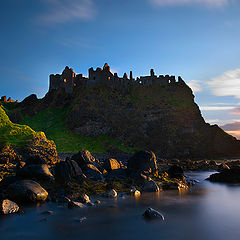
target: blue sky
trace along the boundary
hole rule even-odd
[[[1,80],[0,95],[5,95],[21,100],[31,93],[35,93],[42,98],[48,89],[48,76],[52,73],[60,73],[67,64],[77,72],[86,74],[89,67],[101,66],[106,62],[121,75],[133,69],[134,76],[149,74],[149,68],[154,68],[157,74],[181,75],[186,82],[193,87],[197,102],[201,108],[206,121],[223,125],[229,123],[240,122],[240,46],[240,1],[236,0],[10,0],[1,2],[0,16],[2,33],[0,39],[0,48],[1,58],[0,62]]]

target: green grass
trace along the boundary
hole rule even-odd
[[[80,150],[88,150],[94,152],[102,153],[106,151],[106,143],[108,146],[113,146],[124,152],[133,152],[134,149],[126,147],[122,143],[115,140],[105,135],[100,136],[92,138],[88,137],[78,136],[80,135],[75,134],[68,129],[66,125],[66,117],[69,110],[56,109],[48,110],[44,110],[32,117],[24,116],[22,123],[30,126],[36,131],[42,131],[46,134],[47,138],[54,141],[56,145],[58,152],[76,152]]]
[[[25,125],[21,125],[12,123],[8,117],[1,105],[0,108],[0,145],[13,145],[17,147],[20,147],[25,145],[28,141],[32,139],[32,137],[37,135],[40,134],[45,134],[43,133],[38,133],[33,130],[29,127]]]

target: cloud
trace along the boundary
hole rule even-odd
[[[236,115],[240,115],[240,107],[236,107],[236,109],[235,107],[231,113]]]
[[[200,81],[196,80],[190,80],[192,81],[188,81],[187,83],[190,88],[191,88],[194,93],[202,91],[202,87],[201,86]]]
[[[226,124],[222,126],[220,127],[229,134],[234,136],[239,139],[240,139],[240,122],[233,122],[235,123]]]
[[[153,4],[161,7],[162,6],[168,6],[185,5],[196,4],[200,4],[208,6],[217,7],[221,7],[227,5],[229,2],[229,0],[150,0]]]
[[[216,96],[233,96],[236,98],[240,98],[240,68],[237,69],[228,71],[219,76],[214,78],[210,81],[207,83],[212,89],[213,94]]]
[[[45,4],[47,8],[46,12],[41,15],[37,17],[37,22],[41,24],[53,24],[64,23],[79,20],[90,20],[94,18],[96,13],[95,8],[93,2],[93,0],[42,0]]]
[[[220,111],[227,110],[231,110],[235,109],[235,107],[229,106],[201,106],[199,107],[201,111]]]

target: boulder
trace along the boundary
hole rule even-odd
[[[107,181],[119,181],[124,180],[128,178],[127,173],[127,169],[123,169],[119,168],[121,169],[117,169],[110,171],[111,172],[107,175],[106,180]]]
[[[87,194],[83,194],[79,196],[78,199],[80,202],[85,204],[86,203],[90,203],[91,201],[88,195]]]
[[[27,165],[17,170],[17,176],[20,177],[28,179],[35,178],[39,180],[53,180],[54,178],[50,171],[49,170],[48,166],[45,164],[37,164],[33,165]]]
[[[140,152],[136,152],[131,158],[129,158],[127,165],[128,172],[130,176],[131,177],[135,175],[137,173],[149,174],[153,173],[157,171],[157,168],[156,157],[154,153],[149,151],[138,151]]]
[[[117,191],[113,189],[112,189],[108,191],[103,194],[104,197],[112,198],[116,198],[118,194],[117,195]]]
[[[146,192],[158,192],[159,190],[159,188],[157,184],[152,180],[146,180],[144,185],[143,187],[143,191]]]
[[[182,168],[183,167],[181,167],[178,165],[174,165],[170,167],[167,172],[170,178],[173,178],[184,179],[184,172]]]
[[[227,164],[223,163],[219,165],[218,166],[217,168],[218,172],[222,172],[223,170],[228,169],[229,171],[230,168]]]
[[[42,188],[40,184],[34,181],[30,180],[21,180],[9,185],[7,189],[7,193],[10,199],[17,201],[28,202],[44,201],[47,199],[48,193],[44,188]]]
[[[240,183],[240,168],[234,168],[232,169],[225,169],[220,172],[221,173],[217,173],[210,175],[210,176],[207,180],[211,181],[212,182],[232,183]]]
[[[132,187],[129,192],[129,194],[133,196],[138,197],[141,195],[141,192],[134,187]]]
[[[107,159],[104,164],[104,169],[105,169],[109,172],[113,171],[111,170],[116,170],[121,168],[121,167],[120,163],[115,159],[111,158],[109,159]]]
[[[16,203],[11,201],[7,199],[3,200],[0,203],[0,213],[5,215],[18,212],[19,211],[19,207]]]
[[[66,161],[61,161],[55,165],[55,177],[57,181],[65,183],[69,182],[74,178],[76,178],[80,180],[83,179],[87,178],[86,177],[83,173],[82,170],[74,160],[69,160],[71,159],[67,158]]]
[[[71,159],[77,162],[77,163],[80,167],[81,168],[85,167],[87,164],[98,165],[99,163],[99,161],[94,158],[89,151],[85,150],[81,150],[83,151],[80,151],[76,154],[71,157]]]
[[[149,207],[143,214],[143,217],[147,220],[160,220],[164,221],[164,217],[161,213],[157,211],[152,208]]]
[[[84,174],[87,178],[88,179],[95,181],[103,181],[103,175],[95,165],[91,164],[89,164],[85,165],[82,169]]]

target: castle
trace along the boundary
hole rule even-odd
[[[124,72],[123,78],[119,77],[117,73],[112,73],[107,63],[102,68],[98,68],[95,70],[92,68],[89,69],[88,78],[83,76],[83,74],[76,74],[71,67],[70,69],[67,65],[61,74],[50,74],[50,82],[49,91],[60,88],[64,88],[66,93],[72,93],[74,88],[80,86],[84,86],[89,87],[93,86],[97,84],[104,84],[113,88],[118,88],[125,87],[129,85],[144,85],[146,86],[156,84],[160,85],[177,84],[185,84],[181,77],[178,77],[178,81],[176,81],[175,76],[163,75],[156,76],[153,69],[150,70],[150,76],[141,76],[133,79],[133,74],[131,70],[129,76]]]
[[[11,97],[8,98],[8,100],[6,96],[2,96],[0,100],[0,102],[4,102],[7,103],[11,102],[11,103],[15,102],[18,103],[18,100],[16,100],[16,101],[11,99]]]

